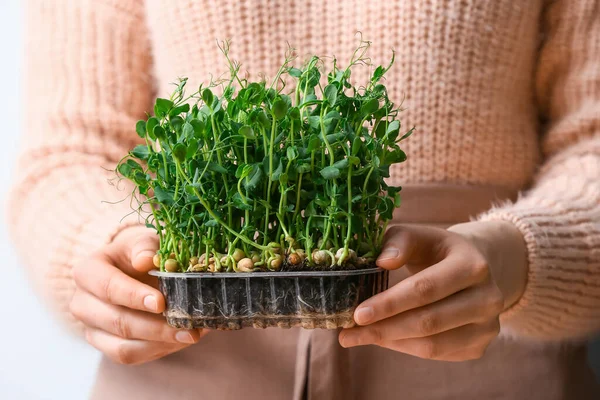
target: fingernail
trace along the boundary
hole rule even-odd
[[[143,303],[144,305],[148,310],[156,312],[158,308],[157,301],[154,295],[149,295],[144,298]]]
[[[177,341],[182,343],[186,343],[191,344],[189,343],[194,343],[194,339],[190,333],[186,331],[180,331],[176,333],[175,337]]]
[[[365,324],[369,323],[374,317],[374,311],[372,307],[363,307],[358,309],[355,313],[355,319],[357,323],[362,325]]]
[[[378,256],[378,261],[382,261],[397,258],[399,255],[399,250],[394,248],[387,248]]]
[[[140,257],[144,257],[153,258],[156,253],[156,252],[149,250],[144,250],[137,255]]]

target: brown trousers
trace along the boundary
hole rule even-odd
[[[135,367],[112,364],[107,358],[102,360],[91,398],[95,400],[141,399],[148,400],[202,400],[206,399],[267,400],[355,400],[378,399],[432,400],[436,399],[479,400],[503,399],[516,400],[585,400],[600,399],[600,389],[587,363],[585,345],[572,343],[536,343],[500,335],[489,347],[484,357],[478,360],[458,363],[425,360],[373,346],[344,349],[338,345],[338,331],[270,328],[265,330],[244,329],[240,331],[212,332],[192,347],[154,362]],[[445,226],[464,221],[489,207],[493,201],[514,197],[512,193],[498,188],[428,185],[406,188],[402,208],[395,217],[396,222]],[[400,272],[392,272],[390,286],[402,278]]]

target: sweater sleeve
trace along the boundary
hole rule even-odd
[[[503,329],[518,335],[550,340],[582,339],[600,330],[600,0],[561,0],[548,3],[543,16],[544,40],[540,51],[536,77],[536,94],[546,129],[543,138],[544,163],[540,169],[531,188],[514,203],[495,208],[479,218],[485,220],[505,220],[513,222],[523,234],[528,250],[529,271],[526,289],[520,300],[500,317]]]
[[[106,243],[125,226],[139,223],[136,216],[124,217],[132,211],[127,195],[132,189],[122,182],[118,184],[119,190],[109,184],[117,161],[136,143],[135,122],[148,110],[152,95],[150,68],[151,60],[145,26],[142,1],[99,0],[57,1],[29,0],[26,11],[26,48],[24,136],[15,179],[8,201],[8,219],[13,240],[31,281],[46,303],[68,322],[74,321],[68,312],[68,305],[74,289],[71,274],[71,266]]]

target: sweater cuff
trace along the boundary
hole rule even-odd
[[[528,265],[527,282],[524,292],[519,300],[499,316],[503,333],[546,340],[586,339],[600,329],[600,236],[599,214],[600,194],[594,184],[584,182],[580,185],[570,185],[568,198],[553,198],[552,194],[541,188],[536,189],[515,203],[494,208],[477,219],[484,221],[507,221],[513,223],[522,234],[526,244]]]

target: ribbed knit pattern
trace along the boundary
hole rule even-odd
[[[503,318],[505,326],[517,333],[553,339],[581,337],[600,327],[600,25],[599,0],[555,1],[550,2],[507,0],[480,2],[452,0],[397,1],[393,0],[305,0],[301,1],[225,0],[215,3],[192,0],[81,0],[29,1],[28,11],[26,121],[25,147],[10,205],[14,237],[31,272],[54,303],[64,310],[72,290],[70,266],[113,237],[123,226],[118,220],[130,211],[128,202],[112,206],[101,202],[125,197],[106,183],[112,175],[100,167],[111,168],[136,141],[134,122],[150,110],[155,95],[167,95],[175,78],[188,75],[191,88],[227,69],[214,40],[232,38],[232,56],[256,77],[260,72],[273,75],[282,60],[289,41],[301,58],[310,53],[336,56],[344,64],[356,46],[356,30],[374,43],[369,54],[375,65],[387,63],[394,47],[397,61],[386,81],[392,98],[407,108],[402,117],[404,126],[417,126],[417,133],[404,145],[410,161],[391,172],[400,183],[442,183],[495,185],[515,189],[531,188],[518,202],[489,211],[482,219],[504,219],[514,222],[525,235],[529,251],[529,281],[524,297]],[[365,81],[367,67],[355,73],[356,82]]]

